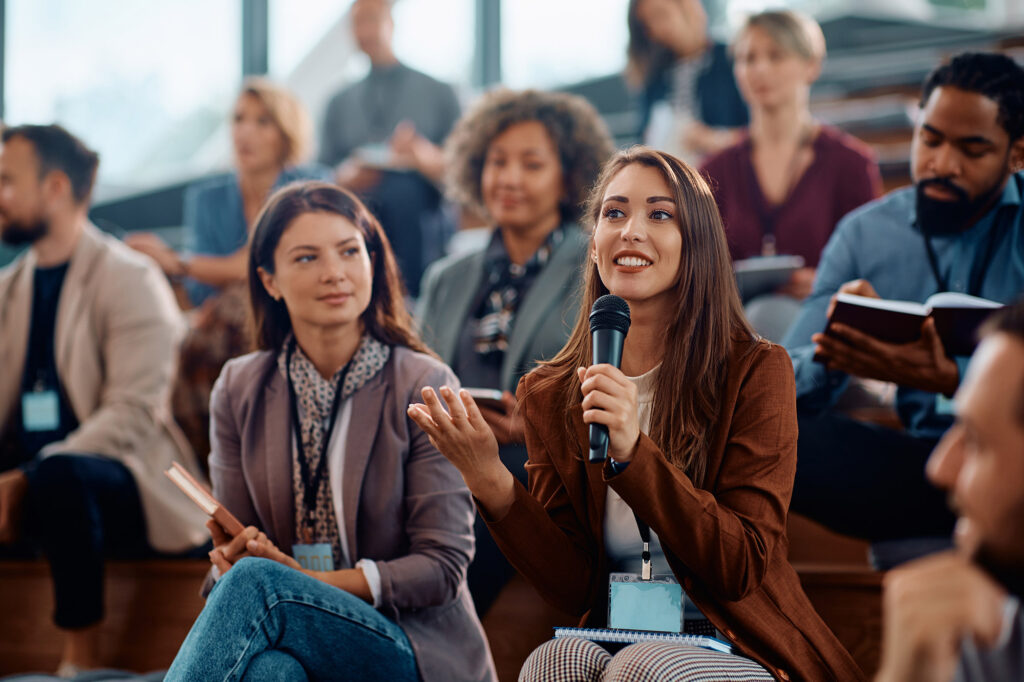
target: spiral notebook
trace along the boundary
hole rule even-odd
[[[554,627],[554,639],[572,637],[590,640],[596,642],[606,642],[628,644],[651,641],[678,643],[704,648],[724,653],[733,653],[731,644],[715,638],[707,636],[665,632],[624,630],[614,629],[598,629],[567,627]]]

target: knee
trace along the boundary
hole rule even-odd
[[[606,670],[604,680],[611,682],[625,681],[648,682],[658,682],[662,680],[675,680],[690,679],[687,674],[694,669],[716,669],[715,654],[692,646],[659,642],[643,642],[626,647],[616,654],[609,663]]]
[[[547,641],[533,651],[524,663],[519,676],[519,682],[528,682],[549,680],[556,676],[560,679],[575,680],[599,680],[612,657],[606,650],[593,642],[577,638],[562,638]]]
[[[271,649],[263,652],[254,657],[247,668],[241,682],[268,682],[282,680],[287,680],[297,682],[308,680],[308,675],[299,661],[294,657],[283,651],[275,649]]]
[[[67,495],[79,491],[84,487],[85,481],[82,458],[76,455],[53,455],[40,460],[31,477],[30,490],[35,493],[48,498],[53,502],[58,502]]]
[[[278,583],[282,573],[291,570],[279,563],[269,559],[253,557],[245,557],[236,562],[227,573],[223,574],[217,581],[215,588],[210,595],[210,599],[234,599],[234,595],[246,595],[249,600],[256,595],[266,596],[273,590],[273,586]]]
[[[92,517],[88,507],[90,498],[88,481],[81,457],[74,455],[54,455],[41,460],[30,475],[25,501],[25,507],[35,533],[59,532],[60,528],[74,521],[73,526],[78,527]]]

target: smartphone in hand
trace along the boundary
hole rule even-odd
[[[486,408],[497,411],[503,414],[507,411],[502,398],[503,394],[501,390],[484,388],[464,388],[481,408]]]

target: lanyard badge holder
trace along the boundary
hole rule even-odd
[[[331,542],[313,542],[314,537],[317,502],[317,495],[327,468],[328,447],[331,440],[341,401],[341,397],[348,369],[347,365],[337,386],[331,409],[329,422],[320,446],[320,455],[315,471],[310,470],[309,461],[302,445],[299,433],[300,423],[298,416],[297,401],[291,375],[291,360],[295,347],[294,338],[288,348],[285,365],[288,386],[293,435],[304,486],[304,499],[295,501],[303,505],[304,521],[300,532],[301,542],[292,545],[293,556],[303,569],[317,571],[334,571],[333,550]]]
[[[33,390],[22,394],[21,401],[23,429],[27,432],[44,432],[57,431],[60,426],[60,412],[59,397],[56,390],[52,388],[47,388],[41,374],[34,385]]]
[[[612,629],[636,630],[679,633],[684,631],[684,595],[681,587],[672,574],[654,575],[650,547],[650,528],[634,514],[643,544],[641,570],[640,574],[630,573],[611,573],[609,579],[608,627]]]

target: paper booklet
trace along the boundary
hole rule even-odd
[[[208,490],[200,483],[183,467],[175,461],[170,468],[164,474],[197,505],[207,514],[217,521],[232,538],[243,531],[244,527],[241,522],[216,500]]]
[[[844,293],[838,293],[836,305],[825,330],[828,335],[832,323],[842,323],[888,343],[901,344],[917,341],[921,335],[921,326],[929,316],[934,319],[936,328],[948,356],[970,356],[977,345],[976,332],[987,317],[1005,305],[990,300],[953,292],[942,292],[929,297],[923,304],[906,301],[880,299]]]
[[[554,627],[554,638],[579,638],[597,642],[619,643],[630,644],[640,642],[655,641],[685,644],[708,649],[725,653],[732,653],[732,646],[727,642],[708,636],[666,632],[622,630],[614,629],[600,629],[565,627]]]
[[[804,266],[805,262],[801,256],[778,255],[780,256],[762,256],[734,261],[733,266],[735,275],[741,298],[745,303],[756,297],[773,292],[787,283],[794,272]]]

